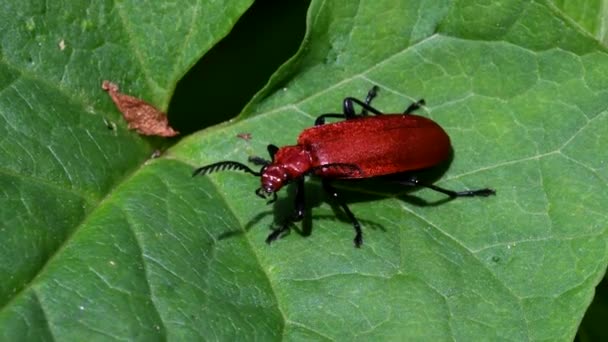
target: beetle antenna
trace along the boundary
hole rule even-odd
[[[212,164],[208,165],[195,169],[192,176],[204,175],[220,171],[233,170],[238,170],[246,172],[251,174],[255,176],[261,176],[260,172],[256,172],[247,166],[241,163],[234,161],[222,161]]]
[[[320,171],[324,171],[328,169],[336,169],[342,171],[357,172],[360,176],[364,176],[364,173],[362,169],[358,166],[354,164],[344,163],[329,163],[331,164],[318,165],[320,166],[313,167],[306,173],[309,174],[315,174]]]

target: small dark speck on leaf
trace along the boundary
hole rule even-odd
[[[136,130],[139,134],[166,137],[174,137],[180,133],[170,128],[166,114],[160,111],[153,106],[138,98],[120,93],[117,85],[107,81],[103,81],[102,85],[102,89],[108,92],[108,93],[128,124],[128,128]]]
[[[251,140],[252,136],[252,134],[250,133],[238,133],[236,136],[236,137],[244,140],[247,141]]]
[[[501,259],[501,258],[497,256],[493,256],[492,259],[493,262],[498,263]]]

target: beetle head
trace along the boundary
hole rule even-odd
[[[263,199],[272,194],[274,198],[269,201],[270,204],[276,200],[276,192],[280,190],[289,180],[289,176],[284,167],[274,164],[269,164],[271,165],[264,166],[261,171],[261,187],[256,190],[256,194]]]

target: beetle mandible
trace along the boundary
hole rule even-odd
[[[378,87],[374,86],[368,93],[364,101],[351,97],[343,99],[343,113],[329,113],[320,115],[315,121],[314,126],[303,131],[299,136],[296,145],[279,148],[272,144],[267,147],[271,161],[258,157],[250,157],[249,162],[262,166],[260,171],[254,171],[246,165],[236,161],[222,161],[198,168],[193,172],[193,176],[206,174],[230,169],[243,171],[261,178],[261,187],[254,192],[261,198],[273,197],[267,203],[273,203],[277,197],[276,192],[290,182],[296,182],[295,205],[293,216],[277,228],[267,237],[266,242],[271,243],[289,230],[291,223],[302,220],[306,210],[304,198],[304,179],[308,174],[320,177],[323,188],[339,205],[352,223],[355,231],[354,245],[359,248],[362,244],[363,238],[360,223],[330,182],[337,179],[344,180],[368,178],[398,174],[404,174],[400,184],[424,187],[444,194],[452,198],[480,196],[486,197],[495,194],[495,190],[487,188],[473,190],[455,191],[422,182],[408,172],[431,168],[449,159],[451,152],[450,140],[446,132],[435,122],[428,118],[411,113],[426,103],[422,99],[412,104],[401,114],[384,115],[370,104],[377,95]],[[326,118],[341,118],[346,120],[325,124]],[[355,103],[363,108],[358,115],[354,108]],[[368,116],[369,112],[376,116]]]

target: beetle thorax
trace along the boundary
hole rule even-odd
[[[261,176],[262,188],[266,193],[278,192],[284,185],[290,181],[301,177],[305,175],[311,167],[311,160],[309,152],[305,150],[300,146],[288,146],[280,148],[275,155],[273,162],[264,169]]]

